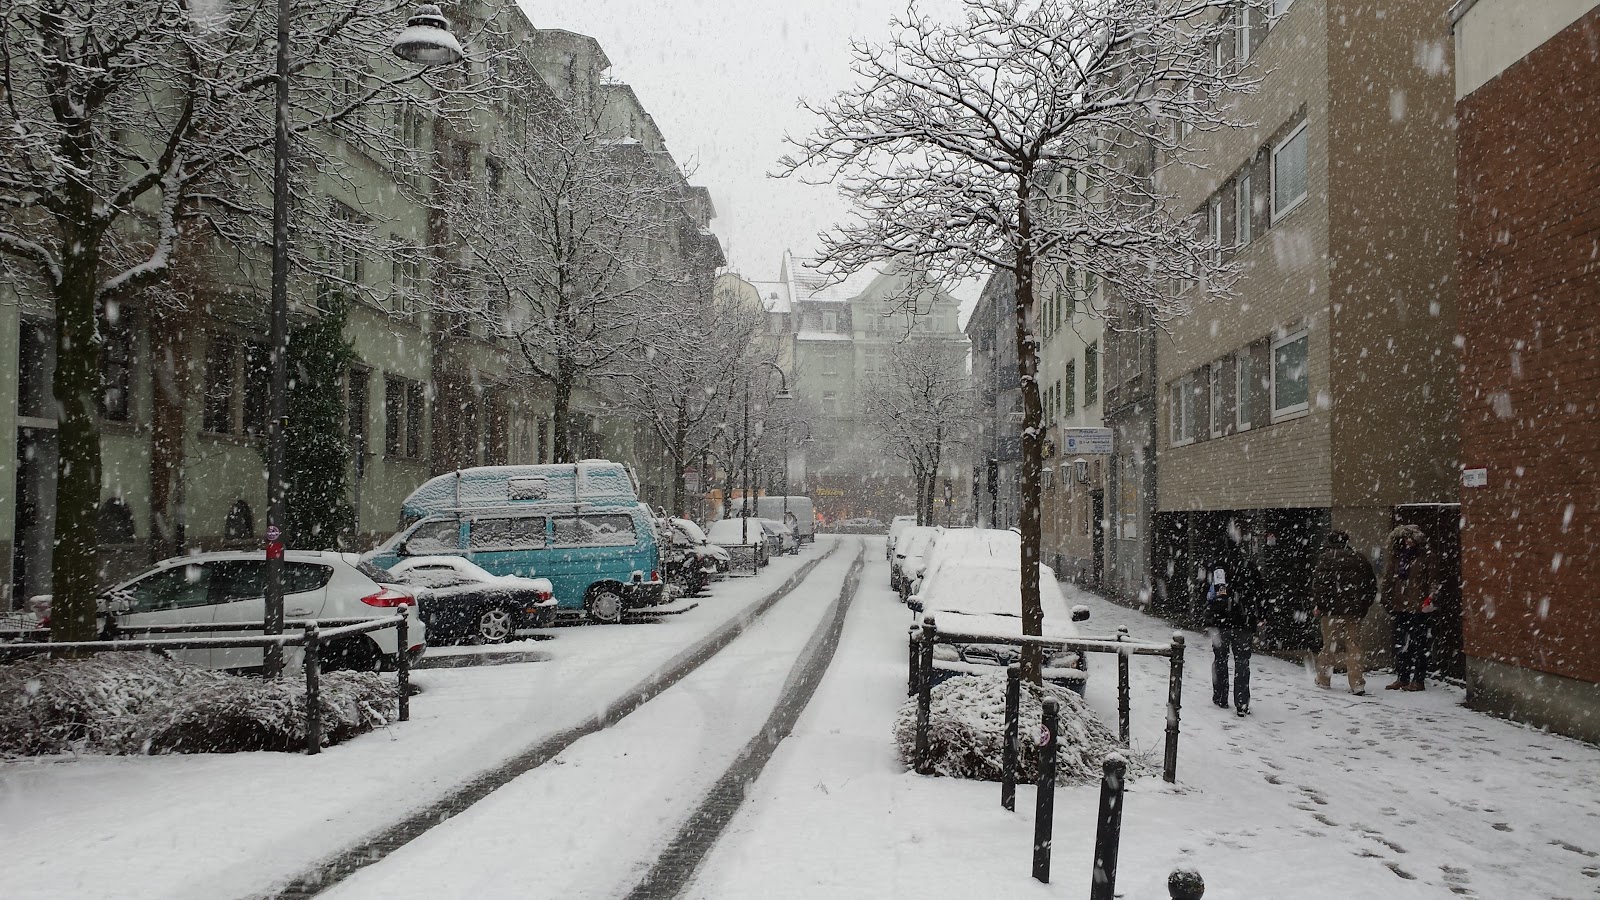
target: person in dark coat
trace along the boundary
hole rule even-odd
[[[1261,595],[1262,583],[1260,572],[1254,561],[1239,543],[1231,541],[1226,550],[1208,566],[1206,573],[1207,593],[1207,623],[1211,633],[1213,648],[1213,701],[1218,707],[1227,708],[1229,704],[1229,657],[1233,660],[1232,699],[1236,715],[1242,717],[1248,714],[1250,701],[1250,661],[1254,636],[1265,624],[1265,613]]]
[[[1437,614],[1435,599],[1441,586],[1441,568],[1421,529],[1414,525],[1402,525],[1391,531],[1382,584],[1385,603],[1394,619],[1394,632],[1396,681],[1385,688],[1392,690],[1422,691],[1428,666],[1434,619]]]
[[[1331,672],[1338,650],[1342,649],[1351,693],[1361,697],[1365,695],[1360,638],[1361,625],[1377,593],[1377,579],[1371,564],[1365,556],[1349,547],[1349,535],[1340,529],[1329,532],[1326,547],[1313,570],[1310,587],[1314,615],[1320,619],[1323,646],[1317,657],[1317,684],[1322,687],[1331,687]]]

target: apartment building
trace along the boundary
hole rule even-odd
[[[1261,78],[1259,92],[1237,101],[1248,128],[1182,135],[1197,151],[1186,160],[1157,159],[1157,181],[1243,271],[1233,300],[1201,305],[1156,338],[1158,484],[1152,566],[1158,604],[1176,615],[1192,611],[1198,567],[1230,540],[1243,539],[1256,555],[1275,597],[1288,607],[1304,603],[1304,588],[1323,536],[1331,527],[1350,531],[1353,545],[1376,557],[1391,527],[1400,521],[1421,523],[1453,564],[1459,477],[1455,357],[1453,58],[1445,0],[1376,4],[1351,0],[1275,0],[1235,7],[1235,38],[1216,48],[1217,65],[1246,67]],[[1443,601],[1446,622],[1460,620],[1453,591]]]
[[[1451,10],[1455,28],[1461,361],[1462,579],[1468,704],[1591,741],[1600,741],[1600,603],[1594,588],[1595,542],[1600,533],[1600,357],[1595,350],[1600,334],[1600,260],[1600,170],[1593,164],[1600,149],[1600,6],[1593,0],[1550,0],[1539,5],[1499,0],[1462,0]]]
[[[972,353],[971,373],[974,386],[976,412],[972,442],[972,489],[976,523],[984,527],[1007,528],[1018,525],[1020,513],[1019,479],[1021,459],[1020,427],[1024,417],[1017,361],[1014,279],[1010,271],[996,270],[985,283],[965,326]]]
[[[382,254],[328,236],[303,234],[339,279],[368,289],[350,301],[346,331],[357,360],[336,389],[346,404],[352,463],[348,475],[359,540],[371,541],[394,530],[402,497],[433,474],[468,465],[549,461],[553,441],[550,390],[516,377],[509,349],[469,322],[430,311],[429,298],[439,291],[475,289],[462,275],[462,251],[425,195],[443,181],[492,182],[497,165],[488,148],[495,129],[525,127],[528,106],[582,89],[600,95],[629,152],[644,153],[677,171],[658,129],[628,87],[604,81],[609,62],[592,37],[537,29],[513,3],[469,2],[446,5],[459,33],[491,34],[516,51],[510,63],[523,90],[474,111],[472,128],[448,127],[407,107],[369,113],[351,127],[391,128],[426,161],[427,174],[392,172],[336,129],[316,138],[337,166],[317,182],[343,228],[381,238]],[[189,301],[181,305],[149,299],[126,305],[109,328],[100,367],[108,401],[100,406],[104,476],[100,517],[102,577],[109,581],[184,549],[259,548],[266,515],[261,440],[266,414],[266,259],[188,247],[173,284]],[[15,453],[0,454],[0,504],[0,595],[0,610],[49,588],[56,461],[52,309],[35,287],[21,279],[0,283],[0,432],[14,441]],[[575,395],[572,442],[579,454],[648,462],[651,447],[628,420],[608,414],[605,395],[586,385]],[[708,230],[713,210],[703,189],[683,184],[687,202],[666,252],[680,254],[709,288],[712,274],[723,262],[720,246]],[[331,286],[297,278],[291,285],[291,321],[320,316]]]

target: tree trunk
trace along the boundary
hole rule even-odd
[[[688,511],[685,506],[686,500],[686,488],[683,470],[686,462],[687,427],[686,414],[680,407],[677,417],[671,445],[668,449],[668,454],[672,464],[672,508],[676,516],[689,518]]]
[[[1020,520],[1021,607],[1023,634],[1033,636],[1042,636],[1043,614],[1040,592],[1040,553],[1042,534],[1040,484],[1042,421],[1042,405],[1037,381],[1038,363],[1037,344],[1031,325],[1034,310],[1033,257],[1029,180],[1032,174],[1024,171],[1019,178],[1017,191],[1019,199],[1017,252],[1014,264],[1015,314],[1015,336],[1024,415],[1021,437],[1022,460],[1019,480]],[[1022,676],[1035,684],[1042,683],[1042,653],[1037,646],[1024,646],[1021,658]]]
[[[572,444],[569,426],[573,376],[565,365],[559,364],[553,386],[552,431],[552,460],[556,463],[576,463],[576,456]]]
[[[91,640],[95,636],[98,583],[98,544],[96,528],[102,478],[102,467],[97,400],[100,388],[99,365],[102,341],[97,324],[96,294],[98,282],[100,236],[68,228],[61,282],[55,287],[57,361],[52,390],[58,405],[58,457],[52,584],[51,634],[54,641]]]

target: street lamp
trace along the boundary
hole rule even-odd
[[[748,545],[748,523],[750,508],[750,426],[749,415],[750,409],[749,376],[747,372],[744,379],[743,428],[742,434],[744,445],[742,473],[741,522],[741,544]],[[777,364],[770,361],[764,361],[762,365],[776,371],[780,377],[780,391],[771,398],[774,403],[781,402],[787,403],[795,399],[788,389],[786,374]]]
[[[790,485],[789,474],[790,476],[789,457],[790,445],[786,442],[784,447],[783,466],[783,521],[787,526],[789,514],[788,504]],[[797,424],[805,428],[806,436],[800,441],[802,445],[814,442],[808,423],[802,421]],[[798,544],[798,532],[796,538]]]
[[[267,424],[268,502],[265,553],[265,596],[264,635],[281,635],[284,623],[283,559],[282,527],[286,517],[284,466],[287,407],[287,302],[291,145],[289,114],[290,35],[291,0],[278,0],[276,30],[275,114],[272,257],[269,321],[270,374],[269,393],[269,420]],[[453,64],[463,58],[463,50],[437,5],[420,5],[391,47],[399,58],[423,65]],[[264,652],[263,675],[275,679],[283,668],[283,646],[269,643]]]

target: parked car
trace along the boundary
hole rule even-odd
[[[714,521],[706,529],[707,536],[710,541],[724,548],[730,548],[751,545],[758,548],[758,566],[765,566],[769,556],[776,552],[776,536],[769,533],[759,518],[733,518]]]
[[[752,517],[766,518],[785,523],[793,529],[797,541],[803,544],[815,541],[815,509],[813,501],[809,497],[797,495],[767,495],[753,498],[754,502],[751,508]],[[731,504],[728,517],[739,519],[743,506],[740,501],[736,500]]]
[[[169,559],[107,591],[100,605],[104,611],[114,612],[123,626],[208,623],[261,623],[265,616],[265,561],[259,552],[211,552]],[[416,593],[395,583],[392,575],[361,560],[357,555],[330,551],[287,551],[284,564],[284,614],[287,619],[374,618],[391,616],[400,605],[408,606],[408,656],[420,659],[426,647],[426,626],[418,616]],[[370,670],[392,665],[398,650],[397,633],[393,628],[338,639],[325,647],[322,657],[323,668]],[[175,659],[215,669],[238,670],[260,669],[264,660],[261,648],[199,648],[170,651]],[[207,636],[260,636],[261,628],[242,628]],[[285,661],[298,665],[300,650],[286,647]]]
[[[783,554],[797,554],[799,550],[799,540],[793,529],[778,520],[764,518],[760,521],[769,534],[775,535],[777,539],[777,552]]]
[[[934,549],[941,557],[925,574],[908,604],[915,613],[934,615],[941,630],[1007,637],[1022,635],[1020,556],[990,553],[979,541]],[[1020,658],[1019,648],[1009,644],[961,643],[935,646],[935,680],[982,671],[975,666],[1008,666]],[[1043,636],[1064,639],[1080,637],[1076,624],[1089,618],[1089,609],[1080,606],[1069,609],[1052,568],[1040,564],[1040,590],[1044,616]],[[1062,650],[1045,659],[1046,680],[1082,693],[1088,674],[1084,655],[1076,651]]]
[[[726,550],[708,541],[704,532],[692,521],[679,518],[667,518],[662,525],[668,547],[663,554],[663,565],[666,581],[676,585],[684,595],[698,594],[711,582],[721,578],[727,570],[730,557]]]
[[[636,501],[612,503],[551,504],[536,502],[462,509],[429,515],[398,534],[368,556],[379,567],[390,568],[408,556],[462,555],[492,574],[531,577],[534,573],[551,581],[560,609],[584,610],[593,622],[620,623],[626,609],[658,605],[664,596],[655,526],[649,511]]]
[[[891,561],[891,587],[897,591],[903,601],[911,592],[916,581],[920,577],[926,564],[927,553],[942,530],[936,526],[913,526],[903,531],[898,541],[894,557]]]
[[[420,556],[403,559],[387,570],[395,580],[415,589],[423,622],[438,644],[472,641],[485,644],[501,643],[514,638],[518,629],[546,627],[554,623],[558,603],[554,596],[552,583],[547,578],[494,575],[466,559],[458,556]]]
[[[892,561],[897,540],[904,530],[917,524],[915,516],[903,515],[894,517],[890,522],[886,538],[886,558]]]

